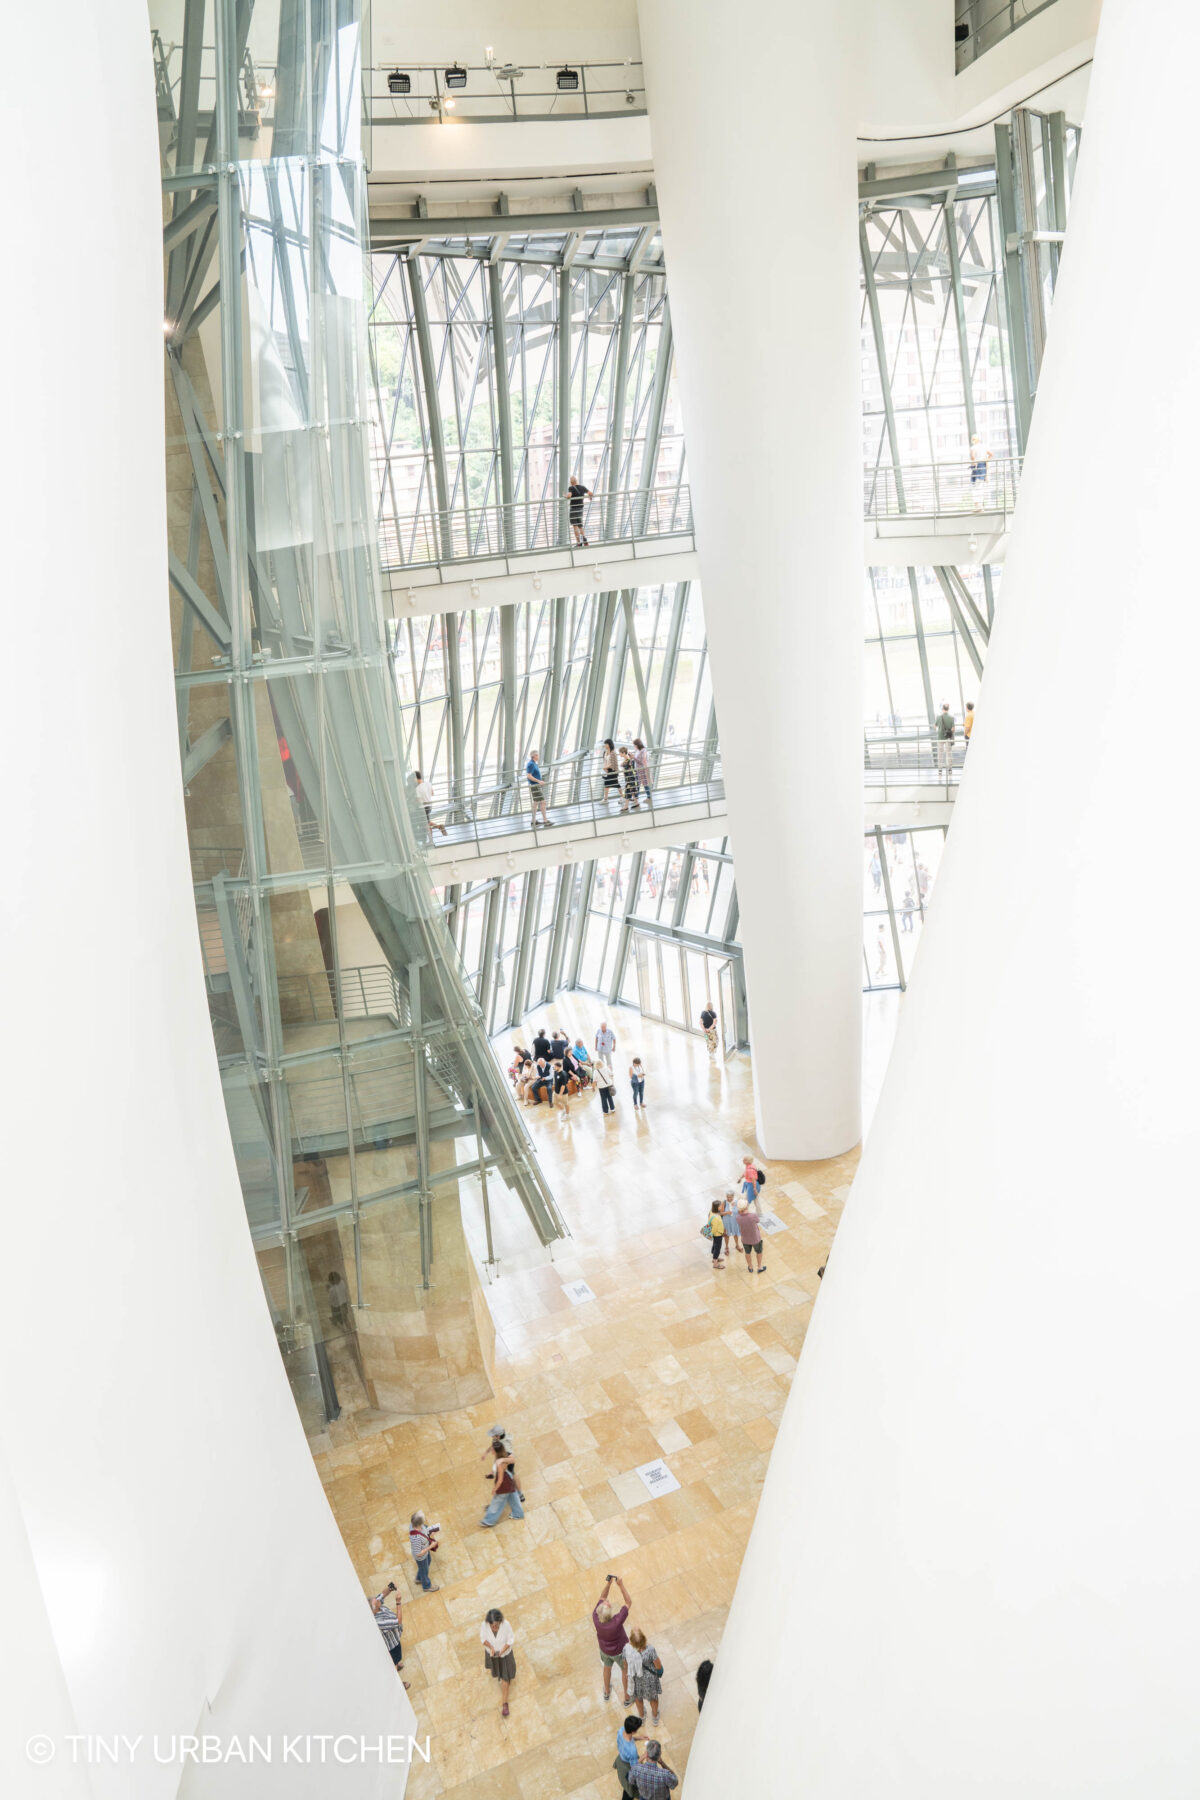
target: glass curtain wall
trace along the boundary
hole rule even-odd
[[[376,389],[372,442],[384,561],[391,566],[425,562],[440,553],[473,555],[571,541],[565,491],[572,475],[593,492],[584,519],[592,537],[612,536],[609,500],[627,529],[631,512],[670,509],[685,477],[683,442],[672,376],[671,334],[660,236],[655,225],[636,228],[423,241],[418,250],[374,255],[370,338]]]
[[[363,1390],[349,1301],[369,1304],[389,1252],[363,1258],[363,1233],[389,1238],[415,1286],[431,1285],[441,1207],[457,1206],[460,1171],[517,1198],[542,1242],[561,1234],[561,1222],[496,1064],[418,845],[381,595],[368,440],[369,365],[364,295],[365,181],[359,142],[359,37],[353,0],[291,0],[273,8],[218,1],[189,9],[178,65],[160,54],[159,107],[168,206],[166,292],[170,576],[181,750],[206,984],[235,1155],[275,1328],[306,1423],[315,1429]],[[270,103],[248,110],[246,66],[249,27],[275,35]]]

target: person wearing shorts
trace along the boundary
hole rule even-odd
[[[623,1703],[628,1711],[630,1700],[624,1651],[628,1640],[625,1625],[631,1606],[630,1596],[621,1578],[610,1574],[592,1615],[603,1669],[603,1695],[605,1702],[611,1698],[611,1684],[613,1667],[619,1667],[621,1674]],[[609,1595],[614,1582],[620,1590],[624,1604],[618,1612],[609,1604]]]
[[[700,1014],[700,1020],[705,1037],[707,1046],[710,1053],[715,1053],[718,1047],[717,1030],[717,1016],[711,1001],[706,1001],[705,1005]]]
[[[577,475],[572,474],[566,496],[569,500],[569,520],[575,545],[587,547],[589,542],[583,530],[584,508],[584,500],[592,496],[592,491],[581,484]]]
[[[970,482],[975,510],[982,510],[985,502],[988,477],[988,466],[993,454],[983,443],[978,433],[971,437],[969,456],[970,464]]]
[[[738,1203],[737,1211],[740,1231],[740,1243],[745,1252],[747,1272],[752,1272],[752,1253],[757,1252],[758,1265],[757,1272],[764,1272],[763,1251],[760,1219],[756,1208],[748,1200],[744,1199]]]

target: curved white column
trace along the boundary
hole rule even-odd
[[[1153,31],[1138,0],[1105,0],[1077,186],[1012,545],[965,780],[888,1077],[786,1411],[687,1776],[689,1800],[739,1793],[802,1794],[806,1800],[1190,1800],[1200,1779],[1200,1541],[1200,1421],[1194,1395],[1200,1356],[1200,1048],[1194,927],[1194,724],[1186,682],[1200,655],[1193,550],[1178,513],[1200,401],[1200,362],[1187,314],[1200,269],[1195,241],[1176,232],[1177,196],[1131,153],[1131,121],[1152,121],[1159,167],[1185,167],[1191,144],[1200,20],[1181,0],[1155,8]],[[1175,246],[1168,278],[1158,251]]]
[[[344,1796],[392,1792],[404,1773],[372,1761],[283,1763],[282,1734],[404,1735],[415,1725],[328,1509],[292,1403],[257,1276],[219,1087],[192,901],[173,690],[165,532],[161,200],[148,20],[140,0],[62,0],[53,31],[82,73],[87,102],[48,115],[40,69],[51,41],[44,12],[20,8],[7,19],[0,97],[11,155],[3,229],[10,253],[0,294],[5,360],[5,520],[0,541],[8,678],[0,722],[5,787],[3,921],[5,964],[3,1404],[0,1408],[0,1550],[8,1571],[4,1641],[23,1657],[0,1693],[0,1760],[11,1794],[163,1795]],[[183,1767],[170,1741],[196,1733],[274,1741],[272,1764]],[[143,1738],[137,1753],[73,1772],[63,1733]],[[23,1761],[25,1739],[40,1731],[60,1740],[50,1773]]]
[[[862,585],[860,374],[854,115],[846,61],[857,24],[853,7],[797,6],[790,0],[639,0],[642,43],[709,642],[736,868],[749,1003],[760,1146],[770,1156],[802,1159],[836,1154],[856,1143],[860,1132]]]

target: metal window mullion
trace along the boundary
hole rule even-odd
[[[926,642],[915,568],[909,567],[907,571],[909,581],[918,654],[927,709],[927,718],[931,729],[935,720],[935,708],[931,683]]]
[[[957,237],[957,216],[955,194],[948,191],[943,201],[944,221],[952,298],[959,349],[959,357],[969,439],[976,434],[976,420],[973,389],[973,373],[969,349],[961,265]]]
[[[611,415],[607,479],[609,492],[605,518],[605,535],[610,540],[617,536],[619,521],[619,482],[629,364],[630,345],[634,304],[635,275],[628,270],[622,277],[620,287],[620,317],[618,330],[616,359],[611,392]]]
[[[874,834],[883,877],[883,882],[898,980],[901,991],[906,991],[906,982],[887,859],[882,828],[877,824],[874,829]],[[869,970],[867,976],[871,979]]]
[[[892,462],[898,511],[906,511],[900,457],[899,442],[881,314],[865,219],[860,217],[859,234],[862,267],[878,367],[888,440]]]
[[[636,915],[636,902],[640,889],[645,859],[645,852],[636,852],[630,862],[629,884],[626,895],[626,903],[614,955],[612,976],[608,993],[608,1001],[611,1006],[618,1003],[627,967]]]
[[[940,566],[934,566],[934,573],[946,599],[956,630],[964,645],[977,677],[982,677],[982,659],[972,637],[957,594],[945,568]]]
[[[995,125],[997,193],[1004,278],[1003,286],[1008,322],[1008,335],[1013,377],[1019,454],[1023,454],[1027,444],[1031,419],[1033,386],[1023,276],[1018,241],[1017,201],[1013,177],[1013,146],[1011,129],[1006,123]]]

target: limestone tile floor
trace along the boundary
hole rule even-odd
[[[813,1165],[758,1160],[769,1176],[763,1202],[787,1228],[766,1241],[767,1274],[749,1276],[740,1262],[715,1273],[699,1229],[711,1198],[734,1181],[744,1151],[756,1150],[748,1061],[714,1062],[702,1041],[618,1009],[607,1014],[618,1035],[619,1111],[604,1119],[594,1094],[574,1102],[569,1114],[532,1109],[528,1125],[573,1236],[548,1256],[515,1208],[493,1206],[501,1274],[486,1290],[497,1328],[496,1400],[460,1413],[400,1420],[365,1413],[339,1421],[314,1450],[331,1504],[367,1592],[396,1579],[404,1599],[406,1669],[420,1726],[432,1738],[432,1766],[415,1765],[407,1792],[415,1800],[547,1800],[617,1795],[611,1764],[623,1709],[618,1692],[606,1707],[590,1614],[609,1570],[620,1572],[633,1598],[632,1616],[659,1650],[665,1673],[660,1728],[666,1760],[683,1773],[696,1721],[694,1668],[716,1653],[770,1450],[858,1152]],[[487,1426],[497,1418],[509,1427],[526,1496],[526,1520],[481,1531]],[[487,1607],[500,1606],[516,1632],[517,1673],[509,1720],[500,1719],[497,1686],[485,1673],[477,1628]],[[433,1596],[418,1595],[407,1550],[407,1517],[419,1505],[444,1528]],[[569,994],[532,1017],[592,1039],[603,1009],[589,996]],[[635,1468],[663,1455],[681,1490],[651,1500]],[[634,1115],[623,1070],[637,1052],[649,1068],[646,1112]],[[483,1255],[478,1199],[463,1183],[468,1232]],[[562,1288],[582,1276],[597,1298],[574,1306]]]

